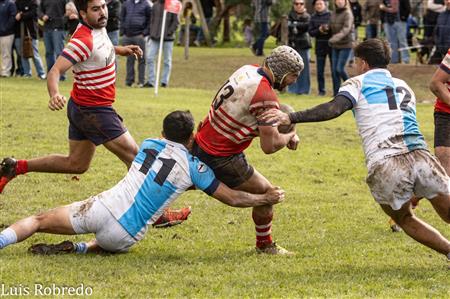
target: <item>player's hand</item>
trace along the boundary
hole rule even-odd
[[[259,123],[263,123],[272,124],[272,126],[287,125],[291,124],[291,122],[288,114],[285,113],[278,109],[271,109],[264,112],[257,117],[257,119]]]
[[[136,59],[144,57],[143,56],[143,52],[141,48],[137,45],[126,45],[128,46],[124,46],[125,50],[124,56],[127,56],[134,55]]]
[[[296,150],[300,141],[300,139],[298,135],[296,133],[289,141],[287,145],[285,146],[290,150]]]
[[[50,98],[48,105],[49,109],[53,111],[60,110],[64,108],[66,102],[66,98],[62,95],[60,94],[56,94]]]
[[[265,194],[267,202],[267,204],[272,205],[282,202],[284,199],[285,193],[284,189],[283,191],[280,187],[274,187],[266,192]]]

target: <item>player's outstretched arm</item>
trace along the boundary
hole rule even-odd
[[[232,189],[221,182],[218,187],[212,196],[217,199],[223,203],[233,207],[252,207],[266,205],[273,205],[283,201],[285,192],[278,187],[274,187],[263,194],[253,194],[246,192]]]
[[[433,94],[441,100],[446,104],[450,106],[450,92],[446,84],[450,79],[450,74],[446,72],[442,69],[438,68],[434,74],[431,80],[429,87]]]
[[[115,52],[117,55],[124,56],[128,56],[133,55],[137,58],[142,58],[143,56],[143,52],[141,48],[137,45],[127,45],[125,46],[115,46]]]
[[[287,114],[279,110],[274,109],[266,111],[259,118],[258,116],[258,121],[266,123],[272,123],[275,125],[288,125],[292,123],[315,122],[325,121],[333,119],[341,115],[348,110],[352,109],[353,107],[351,100],[344,96],[339,95],[329,102],[321,104],[309,109],[301,111],[291,113]]]
[[[48,105],[49,109],[53,111],[63,109],[66,102],[66,98],[59,93],[59,86],[58,86],[61,74],[63,74],[74,64],[63,56],[59,56],[51,69],[48,74],[47,79],[47,85],[48,91],[50,98]]]

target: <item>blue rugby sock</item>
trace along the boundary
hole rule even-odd
[[[75,251],[76,253],[85,254],[87,253],[88,249],[87,243],[82,242],[80,243],[75,243]]]
[[[13,244],[17,242],[17,236],[14,230],[10,228],[7,228],[0,233],[0,249],[1,249],[9,245]]]

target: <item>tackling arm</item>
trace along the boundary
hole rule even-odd
[[[446,84],[450,79],[450,74],[446,72],[440,68],[438,68],[434,74],[431,80],[429,87],[433,94],[441,100],[446,104],[450,106],[450,92],[447,87]]]
[[[271,189],[263,194],[253,194],[246,192],[232,189],[221,182],[212,196],[217,199],[223,203],[233,207],[252,207],[266,205],[272,205],[276,204],[280,202],[284,199],[284,191],[278,187]]]
[[[336,118],[342,114],[346,111],[352,109],[353,105],[351,101],[346,97],[338,95],[331,101],[327,103],[321,104],[312,108],[302,111],[294,112],[289,114],[290,123],[310,122],[314,122],[325,121]]]

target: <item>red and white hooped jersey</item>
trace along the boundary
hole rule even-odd
[[[256,116],[265,110],[274,108],[279,109],[279,102],[275,93],[267,76],[260,67],[252,65],[246,65],[237,70],[220,89],[213,100],[210,110],[195,138],[196,142],[203,150],[209,154],[219,156],[227,156],[243,152],[250,144],[254,137],[258,136],[258,125]]]
[[[440,68],[448,74],[450,74],[450,49],[449,49],[446,55],[443,59],[440,65]],[[438,98],[436,100],[435,107],[435,111],[441,112],[450,113],[450,107]],[[446,85],[447,85],[448,90],[450,91],[450,81],[448,81]]]
[[[73,63],[73,67],[74,81],[71,96],[76,103],[83,106],[111,106],[115,99],[115,81],[116,77],[115,66],[115,49],[108,36],[105,28],[98,29],[94,29],[83,23],[80,23],[63,51],[61,55]]]

